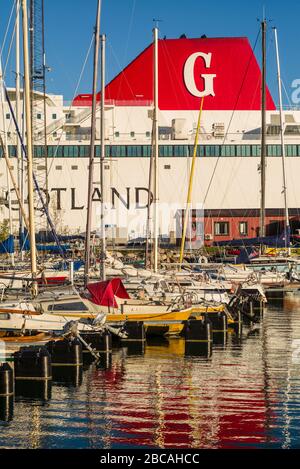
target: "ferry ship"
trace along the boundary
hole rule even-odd
[[[203,37],[191,39],[184,37],[176,39],[158,39],[159,173],[160,235],[171,239],[176,236],[178,220],[175,215],[185,207],[200,101],[204,97],[193,192],[193,206],[204,219],[204,237],[206,244],[234,238],[253,238],[259,234],[261,125],[261,70],[249,41],[246,37],[212,38]],[[107,237],[121,242],[146,236],[146,227],[153,116],[153,45],[152,43],[106,86],[105,99],[105,187],[102,195],[105,203],[107,219],[106,223]],[[85,231],[87,201],[92,99],[91,94],[79,94],[70,105],[65,104],[62,95],[46,94],[46,115],[44,115],[43,95],[35,91],[34,168],[43,190],[47,189],[50,212],[59,233],[75,234]],[[266,235],[278,233],[283,225],[284,209],[282,166],[280,138],[280,117],[273,98],[267,88]],[[300,111],[296,109],[284,109],[289,220],[294,234],[299,226],[300,193],[298,189],[298,176],[300,172]],[[9,107],[4,103],[5,109],[0,117],[0,127],[4,129],[2,114],[5,119],[11,164],[16,179],[20,179],[21,160],[18,156],[17,135]],[[100,111],[98,107],[96,125],[96,159],[93,200],[93,231],[100,227],[100,153]],[[1,218],[8,218],[8,190],[6,162],[0,157],[0,204]],[[10,188],[13,229],[17,234],[19,225],[19,209],[14,190]],[[46,121],[47,139],[47,186],[45,182],[45,146],[42,127]],[[12,105],[16,107],[16,94],[14,89],[8,89]],[[37,209],[40,229],[47,222]]]

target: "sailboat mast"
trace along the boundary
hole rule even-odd
[[[100,275],[103,282],[106,278],[105,265],[106,242],[105,225],[105,215],[104,211],[105,207],[105,183],[104,178],[105,174],[104,170],[105,156],[105,54],[106,36],[101,34],[101,149],[100,172],[101,198],[101,245],[100,268]]]
[[[280,117],[280,127],[281,143],[282,163],[283,185],[284,204],[285,210],[285,247],[289,249],[289,242],[290,228],[288,207],[287,200],[287,190],[286,175],[285,160],[286,156],[284,135],[285,125],[283,113],[282,97],[281,76],[280,64],[277,31],[274,27],[274,31],[276,54],[277,67],[278,83],[279,105]]]
[[[158,139],[158,29],[156,26],[153,30],[154,38],[154,109],[153,122],[154,144],[153,148],[154,152],[154,224],[153,228],[154,246],[154,272],[157,272],[158,268],[158,243],[159,233],[158,214],[159,192],[158,176],[159,170],[158,164],[159,164],[158,158],[159,154]]]
[[[89,278],[89,272],[91,251],[90,241],[92,217],[92,204],[93,186],[94,168],[95,148],[96,126],[96,107],[97,89],[98,71],[99,49],[100,16],[101,8],[101,0],[98,0],[97,5],[97,10],[96,25],[94,35],[94,53],[93,76],[93,93],[92,104],[91,127],[90,155],[89,162],[88,196],[87,211],[86,235],[85,244],[85,270],[84,274],[85,280],[85,286],[87,285]]]
[[[4,83],[4,79],[2,69],[2,62],[0,56],[0,98],[2,110],[3,129],[4,137],[4,143],[6,155],[9,155],[8,150],[7,131],[6,124],[5,107],[5,102]],[[11,196],[11,189],[9,173],[9,169],[7,166],[7,193],[8,191],[7,197],[8,201],[9,219],[9,235],[12,235],[12,219]],[[10,253],[11,261],[12,266],[14,266],[14,252]]]
[[[261,198],[260,221],[260,236],[263,237],[266,235],[265,222],[265,201],[266,179],[266,20],[264,19],[261,24],[262,34],[262,77],[261,96],[262,100],[261,105],[261,164]]]
[[[20,0],[17,0],[16,5],[16,33],[15,38],[16,48],[15,67],[16,65],[15,80],[16,104],[16,119],[19,127],[20,127],[21,119],[20,91],[20,6]],[[24,167],[23,162],[23,156],[22,154],[20,140],[17,138],[16,146],[17,150],[18,181],[18,188],[21,198],[21,202],[19,212],[19,235],[22,240],[21,235],[24,230],[23,216],[21,207],[24,203],[23,178],[24,178],[23,171]],[[21,259],[23,260],[24,255],[24,251],[21,249]]]
[[[33,164],[32,141],[31,111],[30,100],[30,83],[29,64],[28,41],[28,23],[27,4],[27,0],[22,0],[23,41],[24,69],[25,108],[26,122],[26,128],[27,136],[26,140],[27,146],[27,167],[28,189],[29,220],[29,228],[30,248],[31,270],[32,277],[35,278],[37,273],[36,253],[35,232],[34,209],[34,204],[33,193],[34,189],[33,182]],[[37,295],[37,282],[33,282],[33,295]]]

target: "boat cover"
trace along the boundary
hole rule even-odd
[[[115,278],[107,281],[92,283],[87,285],[87,289],[90,293],[92,302],[98,305],[119,308],[115,297],[125,299],[131,299],[127,292],[120,278]]]
[[[14,253],[14,239],[12,235],[10,235],[7,239],[2,242],[0,242],[0,254],[9,254]]]

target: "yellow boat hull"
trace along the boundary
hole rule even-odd
[[[146,334],[151,335],[177,335],[182,332],[184,325],[184,321],[188,320],[192,313],[192,309],[189,309],[181,311],[174,311],[159,313],[126,313],[122,314],[117,312],[106,316],[106,321],[108,324],[117,323],[122,323],[126,321],[140,321],[144,322]]]

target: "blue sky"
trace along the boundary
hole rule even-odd
[[[275,56],[272,26],[276,26],[278,30],[282,72],[282,77],[289,97],[292,93],[291,83],[295,79],[300,79],[300,30],[299,26],[300,10],[300,2],[293,0],[253,0],[249,2],[234,0],[217,0],[211,1],[188,0],[102,0],[101,30],[107,35],[107,81],[114,77],[118,72],[149,44],[152,39],[153,18],[159,18],[160,37],[177,38],[183,33],[188,37],[198,37],[205,33],[208,37],[247,36],[254,45],[259,26],[258,18],[262,16],[264,6],[269,23],[268,50],[268,82],[277,103]],[[45,0],[46,49],[47,63],[51,70],[47,75],[47,88],[49,92],[63,94],[66,99],[72,99],[89,46],[95,22],[96,0]],[[13,0],[1,0],[0,31],[0,39],[2,43]],[[92,80],[92,53],[91,53],[77,92],[90,92]],[[12,52],[8,61],[6,77],[7,84],[12,85],[14,65],[14,53]],[[3,52],[3,63],[7,58],[7,44]],[[256,55],[260,59],[259,46]]]

